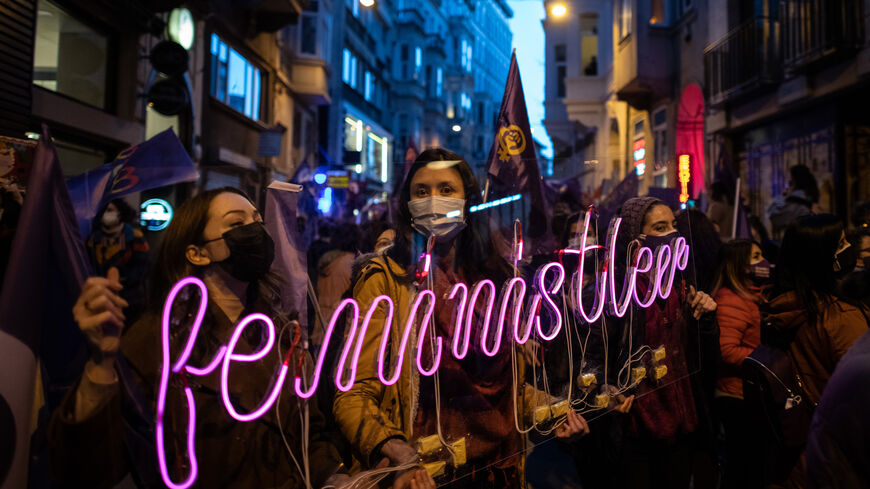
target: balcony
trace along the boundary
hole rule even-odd
[[[782,44],[784,67],[789,72],[797,72],[822,60],[836,60],[841,55],[852,54],[862,46],[865,34],[864,23],[863,0],[781,0],[779,10],[782,28]]]
[[[781,57],[779,39],[779,26],[777,21],[763,18],[749,20],[735,28],[724,37],[706,48],[705,57],[705,72],[709,93],[709,103],[715,106],[748,94],[758,89],[778,82],[781,78]]]
[[[614,46],[613,78],[613,87],[619,99],[638,109],[649,109],[653,100],[670,96],[671,90],[671,79],[673,75],[672,32],[669,28],[650,25],[644,22],[636,22],[635,27],[636,31],[628,35]]]
[[[607,76],[581,76],[579,77],[569,77],[565,79],[566,87],[566,96],[563,101],[567,111],[567,115],[570,120],[579,122],[587,127],[597,127],[600,123],[607,92]]]
[[[329,68],[324,60],[317,58],[311,58],[299,57],[294,59],[291,68],[291,84],[294,91],[304,97],[308,103],[315,105],[327,105],[331,103],[329,92]]]

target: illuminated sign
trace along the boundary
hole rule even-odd
[[[645,145],[645,139],[642,138],[635,141],[633,145],[633,159],[636,172],[638,176],[642,176],[645,171],[645,154],[646,150]]]
[[[159,231],[165,229],[169,224],[172,218],[173,212],[171,205],[165,200],[161,199],[149,199],[141,204],[140,209],[140,222],[143,227],[150,231]]]
[[[416,294],[407,321],[400,325],[402,333],[396,357],[392,359],[388,349],[396,305],[391,297],[382,294],[372,301],[361,321],[362,306],[355,299],[347,298],[340,303],[329,321],[310,379],[295,376],[292,383],[297,396],[306,400],[314,395],[326,367],[326,356],[338,321],[346,316],[347,330],[333,381],[338,390],[346,392],[353,387],[366,333],[377,310],[382,306],[385,313],[376,371],[379,381],[388,386],[399,381],[406,352],[411,350],[419,375],[432,376],[438,370],[445,347],[442,336],[432,338],[427,330],[439,299],[451,302],[454,308],[453,338],[449,353],[457,359],[466,358],[472,340],[486,356],[493,357],[501,350],[503,338],[512,339],[518,346],[528,342],[534,330],[543,341],[554,340],[563,330],[562,311],[553,298],[565,286],[567,273],[560,262],[550,262],[537,269],[527,302],[526,292],[530,287],[521,276],[506,281],[499,295],[491,279],[482,279],[471,287],[461,282],[455,284],[446,299],[440,299],[430,290],[423,290]],[[196,411],[193,393],[183,376],[205,376],[219,370],[220,398],[228,414],[241,423],[258,419],[274,405],[288,376],[291,349],[284,358],[271,386],[260,386],[268,390],[259,406],[247,413],[239,412],[230,397],[228,380],[233,363],[257,362],[270,353],[275,343],[275,326],[269,317],[260,313],[248,315],[239,321],[226,346],[222,346],[206,366],[196,367],[187,364],[201,328],[207,306],[207,288],[199,278],[188,277],[176,283],[165,302],[162,318],[162,367],[156,407],[156,445],[160,472],[164,482],[170,488],[186,489],[195,482],[198,468],[195,450]],[[624,317],[633,303],[646,309],[658,298],[666,299],[672,292],[676,271],[688,268],[689,246],[681,236],[653,250],[648,247],[640,247],[625,274],[621,291],[617,291],[614,267],[599,267],[594,290],[581,286],[588,251],[602,248],[596,244],[587,244],[591,213],[587,213],[580,248],[562,251],[579,254],[579,268],[569,289],[575,297],[579,314],[590,324],[598,320],[606,310],[615,317]],[[175,482],[169,472],[165,451],[164,420],[167,392],[171,375],[181,375],[188,408],[188,427],[186,442],[189,470],[183,481]],[[200,295],[199,307],[183,349],[173,362],[170,348],[170,318],[176,298],[183,289],[190,286],[198,287]],[[266,328],[266,343],[256,352],[243,354],[234,351],[244,331],[253,322],[261,322]],[[612,220],[605,250],[607,263],[615,263],[615,244],[621,218]],[[636,288],[638,276],[649,273],[649,288],[643,293]],[[483,306],[482,324],[477,329],[474,324],[478,303]],[[423,341],[432,341],[431,358],[425,361]],[[545,326],[541,319],[544,309],[550,312],[551,321]],[[420,324],[421,332],[412,335],[415,324]],[[428,264],[430,257],[424,254],[424,264]],[[592,304],[590,312],[583,304]],[[584,299],[591,292],[593,300]],[[480,331],[473,339],[472,331]]]
[[[685,205],[690,198],[688,186],[691,176],[691,156],[687,154],[682,154],[678,156],[678,180],[680,184],[680,192],[679,199],[681,203]]]
[[[170,12],[168,24],[168,31],[171,39],[181,45],[185,50],[189,50],[193,44],[195,28],[193,18],[190,11],[185,8],[175,8]]]

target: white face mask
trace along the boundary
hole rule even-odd
[[[120,222],[120,213],[117,211],[105,211],[102,216],[102,224],[107,227],[113,227],[117,226]]]
[[[426,198],[413,200],[408,202],[409,211],[412,217],[412,226],[416,231],[425,236],[433,235],[441,239],[448,239],[453,237],[466,226],[464,213],[465,199],[434,196]]]

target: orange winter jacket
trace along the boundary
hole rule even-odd
[[[728,288],[721,288],[715,298],[717,305],[717,316],[720,332],[721,363],[716,387],[719,391],[732,396],[743,397],[743,390],[740,366],[745,359],[761,342],[761,319],[759,309],[756,301],[743,297]],[[760,295],[756,297],[760,300]]]

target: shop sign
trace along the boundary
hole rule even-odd
[[[642,176],[645,172],[645,154],[646,150],[645,145],[645,141],[644,137],[634,141],[633,148],[633,157],[634,165],[636,172],[638,176]]]
[[[149,199],[142,203],[140,207],[140,222],[143,227],[150,231],[159,231],[165,229],[169,224],[173,215],[173,211],[172,207],[166,200],[160,199]]]
[[[680,184],[680,191],[679,200],[681,204],[686,204],[690,198],[688,186],[691,178],[691,156],[688,154],[680,154],[678,157],[678,181]]]
[[[567,277],[565,268],[558,260],[539,267],[531,285],[521,276],[507,281],[498,295],[493,279],[484,279],[472,285],[458,282],[444,300],[428,289],[416,293],[406,324],[393,324],[395,304],[391,296],[377,296],[370,304],[361,304],[351,298],[344,299],[337,307],[329,322],[310,378],[304,379],[297,374],[292,380],[292,387],[298,398],[307,399],[314,395],[325,372],[330,372],[325,356],[330,347],[337,324],[346,320],[346,332],[334,377],[334,385],[344,393],[353,387],[366,333],[377,310],[382,306],[386,312],[376,369],[379,381],[388,387],[399,380],[407,351],[421,376],[433,376],[440,366],[442,355],[451,354],[457,359],[466,358],[472,340],[485,355],[492,357],[500,351],[503,339],[521,345],[529,341],[533,331],[545,342],[564,334],[562,312],[553,297],[570,281],[581,281],[586,267],[595,266],[598,271],[594,291],[576,283],[569,284],[580,317],[591,325],[607,311],[611,316],[624,317],[633,305],[647,309],[658,299],[668,299],[673,289],[676,272],[687,269],[690,247],[682,236],[654,249],[644,246],[640,247],[622,279],[622,288],[618,289],[614,268],[586,262],[587,252],[603,248],[596,244],[587,244],[591,213],[587,213],[579,249],[566,249],[561,252],[578,254],[579,270],[573,277]],[[260,361],[271,352],[276,340],[275,327],[271,318],[261,313],[250,314],[239,321],[226,345],[221,347],[205,366],[194,366],[187,363],[196,344],[208,304],[207,286],[197,277],[187,277],[175,284],[165,302],[162,317],[162,367],[157,399],[156,440],[159,469],[164,482],[169,488],[188,488],[195,482],[198,470],[195,448],[196,408],[192,389],[184,381],[188,415],[186,449],[189,469],[183,482],[175,482],[169,474],[164,437],[164,416],[170,375],[205,376],[218,371],[220,398],[227,413],[238,422],[252,422],[270,410],[280,395],[289,372],[290,352],[276,372],[272,386],[257,386],[267,391],[260,405],[247,412],[240,412],[230,395],[228,380],[233,364]],[[173,361],[170,346],[171,312],[176,298],[182,290],[191,286],[199,289],[200,303],[183,349]],[[443,345],[443,338],[427,334],[437,301],[448,300],[455,307],[452,345]],[[251,353],[237,353],[236,348],[246,328],[255,323],[265,326],[266,340],[260,349]],[[615,243],[622,218],[615,218],[610,227],[604,252],[608,263],[615,263]],[[402,328],[397,357],[391,359],[389,340],[393,327]],[[649,287],[645,292],[638,288],[638,276],[649,276]],[[475,327],[477,305],[483,305],[482,325]],[[426,253],[421,258],[422,267],[428,267],[431,258]],[[431,354],[425,359],[423,343],[429,341]],[[547,310],[551,319],[545,326],[541,315]],[[420,331],[413,335],[415,324],[420,324]],[[591,292],[594,298],[583,297]],[[593,304],[590,311],[584,304]]]

